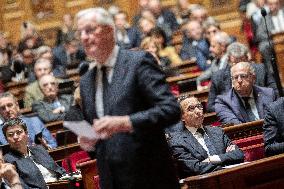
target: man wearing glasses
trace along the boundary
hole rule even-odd
[[[203,126],[203,121],[204,117],[202,104],[194,97],[188,97],[181,100],[180,103],[182,114],[182,128],[180,131],[173,133],[169,141],[174,157],[177,162],[179,174],[180,178],[202,174],[211,172],[222,169],[223,166],[230,165],[243,162],[244,158],[243,152],[235,145],[230,140],[224,133],[220,127]]]
[[[77,26],[77,33],[80,38],[85,51],[88,57],[93,60],[93,67],[81,77],[80,84],[80,94],[82,99],[82,103],[84,118],[91,124],[98,135],[99,141],[82,136],[79,137],[79,142],[81,147],[97,159],[98,168],[100,179],[100,187],[103,189],[116,189],[120,188],[129,189],[150,189],[154,188],[173,189],[180,188],[174,169],[167,143],[163,129],[168,126],[178,121],[180,116],[180,110],[176,100],[169,90],[169,86],[165,83],[165,76],[152,55],[149,53],[141,51],[131,51],[122,49],[115,45],[114,28],[112,17],[103,8],[90,8],[79,12],[76,16]]]
[[[219,118],[222,123],[227,124],[231,123],[234,124],[238,124],[253,121],[264,118],[264,113],[265,107],[277,99],[274,93],[273,89],[269,88],[261,87],[254,85],[255,83],[256,77],[254,69],[250,63],[246,62],[241,62],[236,64],[231,67],[231,71],[232,89],[222,95],[217,96],[215,103],[215,110]]]

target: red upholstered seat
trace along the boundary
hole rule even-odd
[[[68,157],[63,160],[62,162],[62,166],[68,173],[70,172],[68,162],[68,160],[70,160],[71,172],[75,172],[77,170],[76,167],[76,163],[82,162],[90,160],[90,158],[87,152],[83,151],[78,151],[80,152],[76,152],[72,154]]]
[[[261,134],[262,135],[258,135],[245,138],[232,141],[238,146],[238,147],[242,149],[245,155],[245,161],[252,161],[260,159],[265,157],[263,135]]]
[[[97,175],[95,176],[94,177],[94,189],[100,189],[99,184],[99,176]]]
[[[246,147],[242,149],[245,155],[245,162],[252,161],[264,158],[265,156],[265,154],[264,143],[260,143],[262,144],[251,145],[253,146]]]
[[[262,135],[258,135],[244,138],[236,140],[234,140],[234,143],[240,148],[246,147],[254,145],[263,143],[264,142],[263,139],[263,135],[261,134]]]

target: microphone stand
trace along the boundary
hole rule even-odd
[[[278,92],[280,97],[283,97],[283,91],[280,78],[279,75],[279,71],[277,66],[276,61],[274,54],[274,51],[270,40],[270,36],[267,24],[266,18],[265,18],[267,14],[266,10],[263,7],[261,10],[261,15],[263,16],[266,30],[268,41],[269,46],[271,53],[271,59],[270,63],[272,66],[274,78],[276,83]],[[267,66],[266,65],[268,72],[270,72]]]

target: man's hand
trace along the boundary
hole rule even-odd
[[[101,139],[105,139],[109,138],[114,134],[122,132],[132,132],[133,130],[133,129],[129,116],[105,116],[97,120],[96,118],[94,121],[93,126],[96,132],[97,132]]]
[[[55,114],[62,113],[66,110],[65,109],[62,105],[61,107],[59,107],[55,109],[52,111],[54,115]]]
[[[235,149],[235,145],[231,145],[226,148],[226,152],[234,151]]]
[[[15,166],[9,163],[1,163],[0,170],[0,177],[5,179],[6,181],[7,179],[8,184],[11,188],[12,189],[22,189],[22,188],[18,173],[17,174]]]
[[[96,144],[97,140],[93,140],[85,137],[79,136],[78,139],[78,143],[79,143],[81,148],[86,151],[93,151],[94,149],[94,145]]]

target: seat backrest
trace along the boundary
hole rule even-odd
[[[87,152],[83,151],[78,151],[80,152],[76,152],[72,154],[68,157],[63,160],[62,162],[62,166],[68,173],[77,171],[76,166],[77,162],[81,162],[89,160],[90,158]]]

